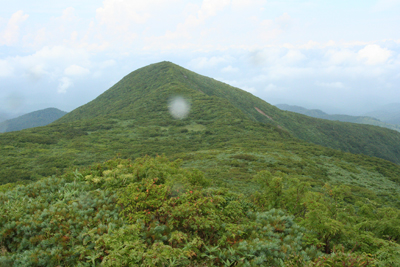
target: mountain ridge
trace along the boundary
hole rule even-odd
[[[55,108],[48,108],[36,111],[25,114],[13,119],[6,120],[0,123],[0,133],[3,132],[19,131],[25,129],[36,127],[45,126],[57,120],[63,116],[68,113]]]
[[[192,151],[227,148],[232,146],[247,150],[262,145],[276,149],[284,148],[295,153],[311,153],[303,150],[306,146],[311,151],[316,150],[325,155],[334,155],[338,152],[318,147],[319,145],[344,151],[378,157],[398,163],[400,150],[400,136],[397,132],[377,127],[321,120],[280,110],[245,91],[195,73],[169,62],[161,62],[141,68],[127,75],[119,82],[92,101],[72,111],[46,127],[34,128],[0,135],[0,145],[4,154],[0,157],[0,181],[30,180],[62,172],[66,167],[76,165],[83,166],[111,158],[117,154],[127,158],[166,153],[171,156]],[[191,105],[189,116],[180,120],[172,117],[168,107],[170,98],[182,95]],[[386,162],[375,159],[368,160],[386,167],[381,170],[395,168]],[[310,145],[306,142],[314,142],[317,146]]]
[[[367,113],[364,115],[375,117],[379,119],[384,122],[393,124],[400,125],[400,103],[393,103],[381,107],[373,111]]]
[[[195,73],[170,62],[160,62],[141,68],[127,75],[119,82],[94,100],[71,112],[57,122],[65,122],[83,119],[88,119],[100,116],[117,119],[141,116],[140,112],[148,112],[150,116],[157,114],[164,117],[167,110],[167,101],[172,95],[161,91],[166,89],[175,90],[175,94],[185,93],[190,95],[195,91],[211,97],[218,97],[226,100],[245,114],[254,121],[269,124],[291,133],[294,137],[317,144],[353,153],[360,153],[390,160],[400,164],[400,134],[387,129],[366,125],[349,124],[323,120],[318,121],[314,118],[286,112],[245,91],[204,76]],[[147,94],[153,98],[147,100],[150,103],[156,102],[160,104],[150,106],[138,100],[147,98]],[[151,95],[153,89],[161,90],[158,96]],[[150,88],[146,81],[152,80]],[[351,136],[359,136],[356,140]],[[128,91],[129,94],[123,97]],[[114,101],[111,99],[119,99]]]
[[[400,126],[398,125],[385,122],[371,116],[355,116],[339,114],[328,114],[318,109],[307,109],[299,106],[283,104],[274,105],[282,110],[289,111],[299,113],[305,115],[316,118],[324,119],[334,121],[338,121],[354,123],[371,125],[376,126],[383,127],[400,132]]]

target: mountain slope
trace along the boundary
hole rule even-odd
[[[370,112],[367,113],[366,116],[370,116],[375,117],[381,120],[382,121],[392,124],[400,125],[400,103],[392,103],[394,104],[389,104],[382,107],[374,111]]]
[[[360,153],[389,160],[396,163],[400,163],[400,134],[391,130],[367,125],[361,125],[322,120],[317,119],[290,112],[283,111],[276,107],[271,105],[247,92],[207,77],[199,75],[169,62],[162,62],[139,69],[126,76],[119,82],[97,98],[89,103],[71,112],[58,121],[59,123],[98,118],[133,119],[137,120],[144,116],[155,116],[160,120],[165,120],[167,114],[167,100],[175,94],[188,94],[189,98],[195,93],[218,99],[241,110],[241,116],[245,115],[252,120],[276,126],[303,140],[317,144],[352,153]]]
[[[395,162],[399,162],[400,135],[396,132],[377,127],[321,120],[290,112],[283,111],[244,91],[195,73],[168,62],[162,62],[136,70],[91,102],[71,112],[48,126],[9,133],[0,134],[0,144],[2,152],[0,156],[0,179],[2,183],[20,180],[30,180],[63,172],[68,166],[85,165],[109,159],[118,154],[127,158],[134,158],[148,154],[153,155],[165,153],[172,157],[179,154],[213,149],[257,151],[276,151],[277,155],[285,155],[287,150],[313,161],[313,155],[335,156],[334,151],[300,141],[292,136],[318,144],[347,151],[375,156]],[[168,110],[169,99],[175,96],[184,96],[191,105],[189,116],[181,120],[173,119]],[[381,160],[360,157],[369,170],[371,165],[378,164],[382,173],[391,180],[396,180],[395,171],[397,167]],[[315,163],[304,169],[304,175],[318,174]],[[274,156],[270,159],[274,162],[281,156]],[[352,155],[350,161],[360,161]],[[337,154],[342,158],[347,158],[346,154]]]
[[[49,124],[60,118],[68,113],[55,108],[48,108],[46,109],[40,110],[29,113],[0,123],[0,132],[6,132],[19,131],[25,129],[36,127],[44,126]]]
[[[368,116],[355,116],[335,114],[336,115],[331,115],[317,109],[310,110],[302,107],[290,105],[283,104],[279,104],[275,106],[282,110],[294,112],[316,118],[325,119],[335,121],[349,122],[353,123],[373,125],[374,126],[384,127],[390,129],[400,132],[400,126],[395,124],[386,123],[372,117]]]
[[[169,266],[174,262],[180,266],[264,265],[306,266],[312,260],[326,265],[327,261],[343,265],[362,266],[377,260],[377,266],[397,266],[400,262],[400,212],[400,165],[380,158],[347,153],[301,140],[293,136],[308,130],[312,138],[321,137],[321,142],[344,139],[346,145],[363,143],[356,138],[367,138],[367,133],[362,131],[371,129],[369,142],[377,142],[391,136],[394,140],[398,133],[384,129],[385,137],[374,137],[376,127],[326,121],[280,110],[241,90],[199,75],[167,62],[146,66],[130,74],[96,99],[49,125],[0,135],[0,183],[19,182],[0,186],[0,215],[0,237],[0,265],[43,266],[74,266],[81,265],[127,266],[134,262],[148,266]],[[187,117],[177,119],[170,115],[171,99],[177,96],[185,98],[191,107]],[[372,143],[367,148],[376,153],[380,151]],[[342,131],[332,131],[332,125]],[[392,147],[386,155],[395,152]],[[157,154],[167,154],[153,159]]]
[[[231,147],[239,147],[245,149],[257,148],[296,151],[306,157],[310,150],[317,150],[319,155],[333,154],[330,151],[301,142],[292,136],[318,144],[355,153],[362,153],[399,163],[399,150],[400,142],[399,133],[377,127],[321,120],[290,112],[283,111],[244,91],[195,73],[168,62],[163,62],[145,67],[133,72],[91,102],[76,109],[46,127],[34,128],[0,135],[0,144],[2,152],[0,156],[0,179],[3,183],[21,180],[29,180],[62,172],[68,166],[89,164],[109,159],[118,154],[124,157],[134,158],[148,154],[153,155],[165,153],[171,155],[210,149],[227,149]],[[169,99],[175,96],[184,96],[190,103],[191,109],[188,117],[181,120],[173,119],[168,110]]]

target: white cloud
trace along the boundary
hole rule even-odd
[[[79,62],[87,64],[89,55],[86,51],[82,50],[75,49],[69,48],[65,46],[56,46],[52,47],[44,47],[32,55],[24,57],[19,57],[20,60],[25,61],[34,61],[45,62],[58,63],[59,67],[70,62],[73,63]]]
[[[5,77],[10,76],[12,75],[14,70],[12,66],[5,60],[0,60],[0,77]]]
[[[35,80],[37,80],[41,78],[45,75],[49,74],[45,69],[44,65],[40,64],[36,65],[35,65],[28,69],[28,71],[29,77]]]
[[[25,14],[24,14],[22,10],[20,10],[13,14],[9,20],[7,24],[6,29],[0,35],[0,44],[2,44],[10,46],[15,44],[19,40],[20,28],[21,24],[30,16]]]
[[[289,13],[284,13],[284,14],[277,18],[275,21],[279,27],[280,29],[285,30],[289,28],[292,24],[293,20],[292,19],[288,14]]]
[[[310,40],[305,44],[300,46],[301,49],[312,49],[317,47],[321,45],[319,43],[312,40]]]
[[[75,14],[75,9],[73,7],[69,7],[65,9],[64,9],[62,13],[61,19],[67,21],[73,21],[77,19],[77,16]]]
[[[366,46],[358,52],[359,57],[363,60],[365,60],[368,65],[373,65],[382,64],[386,62],[391,57],[392,53],[393,52],[385,48],[382,48],[378,45],[374,44],[372,45],[368,45]]]
[[[150,13],[146,9],[146,3],[156,1],[135,1],[113,0],[103,0],[103,7],[101,7],[96,10],[97,18],[101,24],[105,24],[109,26],[118,25],[123,27],[127,27],[132,22],[141,24],[146,22],[150,18]]]
[[[267,92],[276,91],[278,87],[274,84],[271,83],[267,85],[264,90],[265,91]]]
[[[340,50],[329,50],[326,54],[329,59],[329,63],[334,65],[353,64],[357,62],[357,54],[354,52],[348,49],[342,49]]]
[[[281,59],[282,55],[284,52],[281,48],[273,47],[268,47],[270,48],[265,48],[260,50],[256,50],[249,53],[249,60],[251,64],[258,67],[263,65],[266,64],[270,65],[279,64],[281,63]]]
[[[116,61],[114,60],[108,60],[104,61],[101,63],[99,65],[100,68],[103,69],[114,66],[116,65]]]
[[[306,57],[304,54],[297,50],[289,50],[286,54],[286,55],[282,57],[282,60],[287,64],[293,64],[297,63],[306,59]]]
[[[158,10],[166,11],[168,9],[172,11],[174,7],[177,8],[176,3],[181,1],[177,0],[149,0],[143,1],[121,0],[103,0],[103,6],[96,10],[96,17],[100,24],[106,25],[110,27],[114,27],[117,26],[123,29],[128,29],[134,24],[143,24],[147,23],[150,19],[154,18]]]
[[[261,75],[258,75],[252,78],[251,81],[254,82],[259,83],[263,83],[267,81],[268,80],[268,76],[264,74],[259,74]]]
[[[315,81],[315,85],[322,87],[335,88],[345,88],[345,87],[342,82],[330,82],[332,83],[326,82],[321,82],[317,81],[316,83]]]
[[[396,6],[400,6],[400,0],[378,0],[376,4],[372,7],[372,11],[375,12],[381,12],[386,10],[395,8]]]
[[[264,6],[266,2],[266,0],[232,0],[232,7],[235,8],[239,9],[241,11],[245,8],[262,8],[263,4]]]
[[[38,74],[42,75],[47,74],[54,77],[62,75],[67,75],[66,73],[73,75],[79,72],[78,68],[72,65],[81,66],[87,66],[91,64],[88,53],[82,50],[78,50],[62,46],[56,46],[54,47],[45,47],[31,55],[21,57],[19,56],[12,58],[7,59],[15,68],[34,75]],[[81,71],[83,74],[83,70],[79,70]]]
[[[71,65],[64,70],[64,74],[68,76],[81,76],[86,75],[90,73],[90,70],[89,70],[78,65]]]
[[[67,77],[62,77],[59,81],[59,85],[57,89],[58,93],[60,93],[65,94],[67,91],[67,89],[73,86],[73,83],[71,79]]]
[[[229,65],[225,67],[220,71],[227,73],[234,73],[239,71],[239,69],[231,66],[232,65]]]
[[[288,78],[292,79],[296,79],[313,76],[317,73],[318,69],[312,67],[306,66],[290,67],[292,66],[273,66],[267,69],[267,73],[268,79],[275,80],[288,79]]]
[[[229,59],[225,57],[214,57],[216,56],[209,58],[205,57],[201,57],[197,58],[194,59],[189,62],[189,65],[193,67],[193,68],[200,69],[213,67],[221,63],[224,63],[229,61]]]
[[[321,49],[329,47],[334,47],[338,45],[335,41],[331,40],[325,43],[321,43],[311,40],[304,44],[299,46],[298,48],[303,49],[309,50],[312,49]]]
[[[198,18],[202,21],[203,21],[209,17],[211,16],[215,16],[219,11],[230,5],[231,1],[229,0],[203,0],[201,7],[201,8],[198,13]]]

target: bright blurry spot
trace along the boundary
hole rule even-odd
[[[176,119],[183,119],[187,117],[189,113],[190,109],[190,105],[188,101],[182,97],[181,96],[177,96],[172,98],[169,103],[169,111],[172,116]]]

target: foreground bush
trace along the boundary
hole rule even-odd
[[[7,185],[0,188],[0,266],[287,266],[384,266],[385,262],[397,266],[398,245],[382,245],[375,255],[345,251],[345,247],[335,248],[331,254],[323,255],[318,249],[318,229],[306,229],[297,224],[295,217],[286,212],[305,214],[313,212],[312,206],[301,204],[290,199],[309,199],[307,190],[297,190],[297,195],[279,187],[283,184],[279,178],[272,178],[265,173],[257,176],[258,182],[271,185],[261,188],[265,193],[250,197],[221,188],[214,188],[201,172],[195,170],[181,169],[179,161],[169,162],[166,157],[144,157],[134,161],[115,159],[80,171],[70,172],[59,178],[55,177],[47,178],[31,184],[13,186]],[[300,221],[303,226],[312,225],[313,216],[306,220]],[[306,188],[297,181],[293,180],[298,188]],[[307,206],[307,213],[302,211]],[[347,235],[342,235],[341,240]]]

